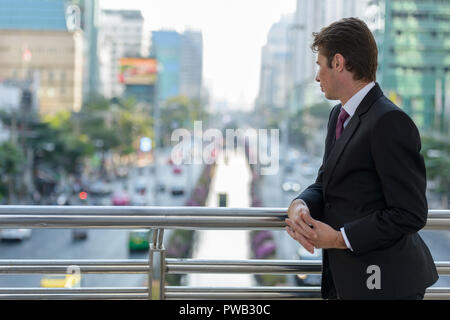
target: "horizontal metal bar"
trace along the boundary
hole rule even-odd
[[[220,288],[198,287],[166,287],[166,299],[174,300],[175,299],[320,299],[320,287],[248,287]],[[425,299],[450,299],[450,287],[439,287],[435,288],[429,288],[426,290]]]
[[[185,206],[172,207],[154,206],[52,206],[8,205],[0,205],[0,215],[123,215],[130,216],[137,215],[178,216],[182,215],[195,216],[234,216],[249,217],[262,216],[287,215],[287,208],[251,207],[253,208],[225,208]]]
[[[106,266],[110,266],[114,265],[121,266],[141,266],[146,264],[146,259],[59,259],[55,260],[51,259],[2,259],[0,262],[0,266],[13,264],[22,266],[37,265],[45,265],[49,266],[54,265],[65,265]]]
[[[22,260],[0,260],[0,274],[63,274],[67,273],[67,268],[74,265],[79,267],[81,273],[88,274],[147,274],[149,267],[145,260],[63,260]]]
[[[226,273],[267,274],[294,274],[298,273],[313,274],[321,274],[321,260],[260,260],[256,259],[250,260],[211,260],[189,259],[166,259],[166,270],[169,274],[192,273]],[[0,274],[65,274],[68,267],[74,265],[80,268],[81,273],[88,274],[148,274],[148,261],[143,259],[101,260],[50,260],[16,259],[18,260],[0,260]],[[435,264],[440,275],[450,275],[450,261],[437,261]]]
[[[286,225],[282,217],[241,217],[225,216],[223,217],[213,216],[138,216],[98,215],[94,216],[80,215],[2,215],[0,221],[0,228],[82,228],[97,229],[101,228],[118,229],[157,228],[184,229],[225,229],[246,230],[251,229],[282,228]]]
[[[309,293],[320,292],[320,287],[309,286],[289,287],[271,287],[267,286],[249,287],[205,287],[183,286],[166,286],[166,293],[190,293],[188,292],[198,293],[202,292],[207,293],[233,293],[231,292],[240,293],[260,293],[265,292],[288,293],[294,293],[298,292]]]
[[[204,229],[236,229],[240,230],[257,229],[280,229],[286,226],[284,220],[288,210],[284,208],[220,208],[198,207],[143,207],[87,206],[0,206],[0,228],[115,228],[119,229],[140,228]],[[445,230],[450,229],[450,210],[429,210],[426,229],[434,229]]]
[[[137,293],[147,294],[148,290],[147,287],[87,287],[85,288],[0,288],[0,295],[9,294],[139,294]]]
[[[0,295],[0,300],[147,300],[147,294],[6,294],[4,295]]]
[[[207,260],[181,259],[167,259],[167,273],[171,274],[184,273],[236,273],[259,274],[285,274],[306,273],[321,274],[321,260],[307,261],[293,260],[289,261],[279,260]]]
[[[271,299],[320,299],[320,287],[219,287],[215,288],[207,287],[166,287],[165,297],[168,299]],[[130,288],[75,288],[71,289],[61,288],[0,288],[0,299],[84,299],[147,299],[147,287],[132,287]],[[450,299],[450,287],[427,288],[425,299]]]
[[[166,288],[165,298],[169,300],[186,299],[216,299],[220,300],[225,299],[315,299],[321,298],[320,293],[320,287],[228,287],[230,288],[222,287],[213,288],[205,287],[169,287]]]

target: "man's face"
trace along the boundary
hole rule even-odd
[[[335,70],[333,63],[332,64],[332,68],[329,68],[327,58],[319,52],[316,63],[317,63],[319,69],[318,69],[315,80],[320,83],[321,90],[324,92],[326,98],[330,100],[337,100],[336,92],[337,86],[338,85],[336,77]]]

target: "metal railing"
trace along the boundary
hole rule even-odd
[[[208,273],[285,274],[321,274],[321,261],[277,260],[218,260],[176,259],[166,258],[166,253],[163,243],[164,229],[188,229],[192,230],[215,229],[255,230],[268,229],[281,229],[285,227],[286,208],[219,208],[197,207],[113,207],[83,206],[0,206],[0,228],[99,228],[122,229],[146,228],[154,230],[152,241],[149,246],[149,259],[95,260],[90,259],[64,260],[14,259],[0,260],[0,274],[64,274],[69,267],[76,266],[82,274],[148,274],[148,285],[144,287],[37,288],[0,288],[0,299],[152,299],[152,286],[154,281],[159,281],[158,299],[320,299],[320,287],[211,287],[165,286],[165,278],[167,274]],[[440,230],[450,230],[450,210],[430,210],[425,229]],[[427,288],[425,299],[450,299],[450,287]],[[436,261],[439,275],[450,275],[450,261]],[[155,279],[156,253],[159,253],[159,279]]]

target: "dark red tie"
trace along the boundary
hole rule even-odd
[[[338,140],[342,133],[344,129],[344,125],[345,121],[349,118],[349,114],[347,113],[343,107],[341,107],[341,110],[338,119],[336,129],[336,140]]]

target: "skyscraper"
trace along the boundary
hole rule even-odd
[[[151,56],[157,59],[159,65],[157,91],[158,93],[158,100],[162,102],[172,97],[180,95],[184,95],[190,98],[195,98],[199,99],[201,97],[203,60],[203,42],[201,33],[193,31],[186,31],[182,34],[172,30],[152,31]]]
[[[110,60],[110,64],[103,64],[110,68],[110,77],[103,81],[110,81],[111,85],[101,85],[105,88],[110,88],[110,92],[104,92],[104,96],[118,96],[123,95],[124,87],[119,81],[119,64],[120,58],[129,57],[146,57],[148,53],[143,45],[144,32],[143,28],[144,20],[141,11],[137,10],[102,10],[101,13],[99,27],[99,48],[107,48],[111,51],[105,56],[109,56]]]
[[[99,17],[100,9],[98,0],[67,0],[67,6],[74,5],[78,6],[80,10],[80,26],[83,31],[84,43],[84,58],[83,87],[83,94],[85,97],[91,93],[101,93],[100,86],[99,63],[98,33],[99,23]]]
[[[397,0],[385,1],[371,1],[372,5],[377,6],[381,13],[376,16],[381,20],[381,28],[376,32],[379,48],[379,65],[378,78],[386,94],[407,112],[411,115],[420,129],[449,130],[444,127],[444,118],[450,119],[450,44],[448,40],[450,35],[450,1],[431,0],[427,1],[412,0],[408,1]]]
[[[290,87],[292,80],[292,70],[291,65],[293,54],[293,49],[289,37],[293,20],[293,15],[285,15],[280,18],[280,21],[272,25],[268,33],[267,42],[262,48],[262,52],[260,78],[260,86],[258,98],[258,105],[271,108],[281,108],[286,107]]]
[[[202,86],[203,58],[203,42],[202,33],[188,30],[183,33],[181,40],[180,75],[180,93],[192,99],[200,99],[201,96]]]

